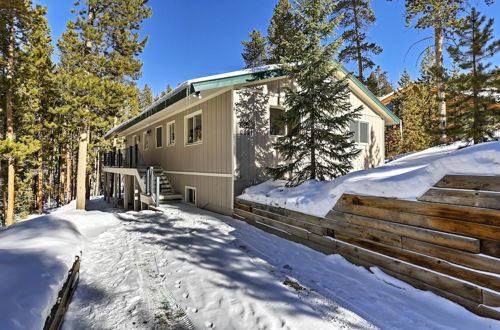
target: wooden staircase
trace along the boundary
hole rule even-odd
[[[369,267],[375,265],[385,272],[418,288],[431,291],[456,302],[480,315],[500,319],[500,177],[480,176],[462,176],[450,175],[444,177],[416,201],[381,197],[344,194],[324,219],[288,210],[237,199],[235,205],[236,216],[262,229],[277,235],[309,246],[324,253],[339,253],[354,263]]]
[[[164,170],[160,167],[154,166],[154,175],[160,178],[160,205],[178,202],[184,201],[182,195],[176,193],[173,188]],[[147,168],[139,168],[138,170],[141,178],[145,183],[146,181]]]

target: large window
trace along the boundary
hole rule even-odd
[[[175,145],[175,121],[170,121],[172,122],[167,123],[167,146],[171,146]]]
[[[370,136],[369,127],[369,123],[364,121],[355,120],[350,123],[350,131],[354,133],[353,138],[356,143],[364,144],[368,144],[369,142],[369,134]]]
[[[283,123],[283,118],[284,110],[280,108],[275,107],[271,107],[270,110],[270,132],[269,134],[273,136],[281,136],[286,135],[286,126],[284,122]]]
[[[202,142],[202,110],[196,112],[185,117],[185,144],[187,145],[198,144]]]
[[[156,127],[156,148],[161,148],[163,145],[163,133],[162,126],[158,126],[160,127]]]

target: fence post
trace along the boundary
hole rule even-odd
[[[156,196],[155,200],[156,204],[156,207],[159,207],[160,193],[160,178],[158,177],[156,177]]]

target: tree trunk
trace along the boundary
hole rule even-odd
[[[6,107],[5,111],[6,121],[6,139],[14,142],[13,112],[13,87],[14,67],[15,45],[15,34],[13,22],[12,22],[9,30],[8,49],[8,54],[6,70],[6,79],[7,83],[6,98]],[[11,157],[8,158],[7,181],[7,196],[6,215],[5,224],[8,226],[14,223],[15,195],[15,171],[14,164],[15,160]]]
[[[80,210],[85,210],[86,200],[86,192],[87,174],[86,176],[87,156],[88,134],[86,127],[80,131],[79,143],[77,172],[76,197],[76,208]]]
[[[59,158],[60,174],[60,178],[59,180],[60,182],[58,190],[59,196],[59,201],[60,205],[62,205],[66,204],[65,198],[66,174],[66,163],[65,158],[66,154],[65,149],[66,145],[63,145]]]
[[[67,203],[71,200],[72,200],[71,188],[72,174],[72,166],[71,149],[69,144],[67,144],[65,148],[66,152],[66,170],[65,191],[65,203]]]
[[[43,206],[44,202],[43,197],[43,152],[41,148],[38,152],[37,160],[38,162],[37,189],[36,200],[38,214],[42,214],[43,212]]]
[[[446,103],[446,98],[442,74],[443,74],[443,32],[442,21],[441,17],[437,16],[434,23],[435,41],[435,57],[437,73],[438,73],[437,85],[439,120],[439,126],[441,134],[440,139],[440,143],[446,143],[447,138],[446,133],[447,118]]]
[[[358,14],[358,8],[357,8],[355,3],[354,2],[353,7],[354,25],[356,37],[356,48],[358,67],[358,77],[361,82],[364,83],[363,68],[363,62],[361,50],[360,30]]]

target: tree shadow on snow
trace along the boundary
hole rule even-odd
[[[177,255],[188,254],[189,258],[177,257],[178,261],[191,263],[194,267],[199,267],[222,274],[224,281],[213,279],[209,280],[212,285],[231,290],[244,290],[245,294],[258,300],[269,302],[279,302],[282,309],[281,316],[302,314],[307,316],[314,317],[337,314],[339,306],[331,304],[325,305],[313,298],[314,304],[300,297],[311,292],[299,292],[280,284],[286,277],[287,269],[282,269],[281,265],[273,266],[277,262],[270,256],[274,253],[286,254],[288,249],[296,254],[306,252],[301,258],[310,258],[309,251],[317,252],[270,234],[263,232],[256,228],[234,219],[183,204],[169,206],[166,213],[143,214],[139,213],[131,219],[130,212],[126,215],[116,214],[119,220],[137,225],[127,227],[127,231],[142,233],[141,239],[143,243],[154,245],[161,249],[181,252]],[[175,215],[170,215],[168,210],[181,211],[189,218],[199,222],[204,222],[203,227],[196,226],[192,228],[185,225],[189,223]],[[267,240],[266,249],[271,247],[277,250],[258,251],[258,244],[261,239]],[[248,244],[244,236],[249,232],[259,238],[252,244]],[[343,324],[348,324],[350,328],[360,328],[361,325],[353,323],[349,324],[349,320],[343,320]],[[256,263],[251,259],[257,257],[267,262]],[[219,226],[214,221],[222,221],[225,226]],[[237,233],[244,225],[244,234]]]

